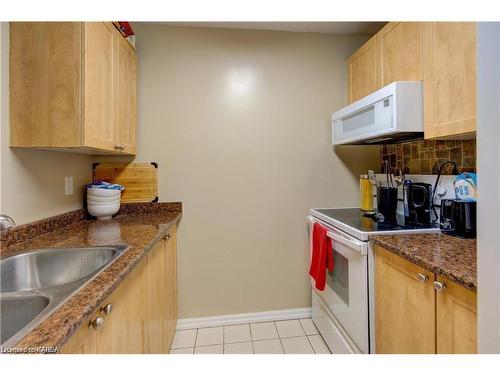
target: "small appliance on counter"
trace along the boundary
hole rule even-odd
[[[477,178],[475,173],[463,173],[457,176],[454,183],[456,199],[442,199],[441,202],[440,228],[443,233],[458,237],[467,238],[476,238],[476,205],[477,183]]]
[[[383,218],[390,221],[394,221],[397,215],[398,193],[398,187],[400,184],[401,180],[395,178],[396,176],[391,173],[392,168],[389,159],[384,161],[383,173],[385,176],[385,182],[375,180],[377,195],[377,210],[379,215],[382,215]]]
[[[453,199],[441,199],[441,205],[440,228],[443,233],[464,238],[476,238],[476,201],[468,201]]]
[[[406,180],[403,187],[403,204],[405,220],[406,222],[417,225],[429,225],[431,222],[431,217],[432,185],[427,183],[413,182]]]
[[[384,218],[391,220],[396,217],[397,205],[398,200],[397,197],[397,188],[390,186],[385,187],[383,186],[377,186],[377,207],[378,213],[383,215]]]

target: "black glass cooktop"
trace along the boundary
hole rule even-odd
[[[369,216],[358,208],[350,208],[346,209],[316,209],[315,211],[356,229],[363,232],[370,232],[391,231],[400,230],[423,229],[436,228],[437,226],[432,224],[422,225],[410,223],[406,223],[404,215],[398,215],[394,218],[385,218],[381,215]]]

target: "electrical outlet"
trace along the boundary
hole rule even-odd
[[[73,176],[66,176],[65,179],[65,195],[72,195],[73,193]]]

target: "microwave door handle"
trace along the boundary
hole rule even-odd
[[[367,255],[367,244],[359,241],[353,240],[351,240],[343,236],[338,235],[328,230],[327,235],[328,237],[349,247],[349,248],[357,251],[363,255]]]

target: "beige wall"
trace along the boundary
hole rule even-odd
[[[8,109],[9,105],[8,80],[9,76],[8,67],[8,23],[0,23],[0,114],[1,126],[0,145],[1,171],[0,194],[0,212],[13,217],[17,224],[20,224],[76,209],[82,207],[83,197],[83,185],[91,181],[92,175],[91,166],[92,156],[54,152],[9,148],[9,118]],[[74,176],[74,195],[65,196],[64,181],[64,176]]]
[[[158,25],[135,24],[138,41],[138,153],[136,161],[155,161],[159,163],[160,201],[183,201],[184,213],[179,232],[178,250],[180,317],[185,318],[305,307],[310,306],[310,289],[307,276],[308,254],[306,216],[310,207],[354,206],[358,204],[358,174],[369,167],[377,167],[378,148],[348,148],[336,153],[331,146],[330,114],[345,103],[345,60],[367,37],[343,37],[321,34],[189,28]]]

